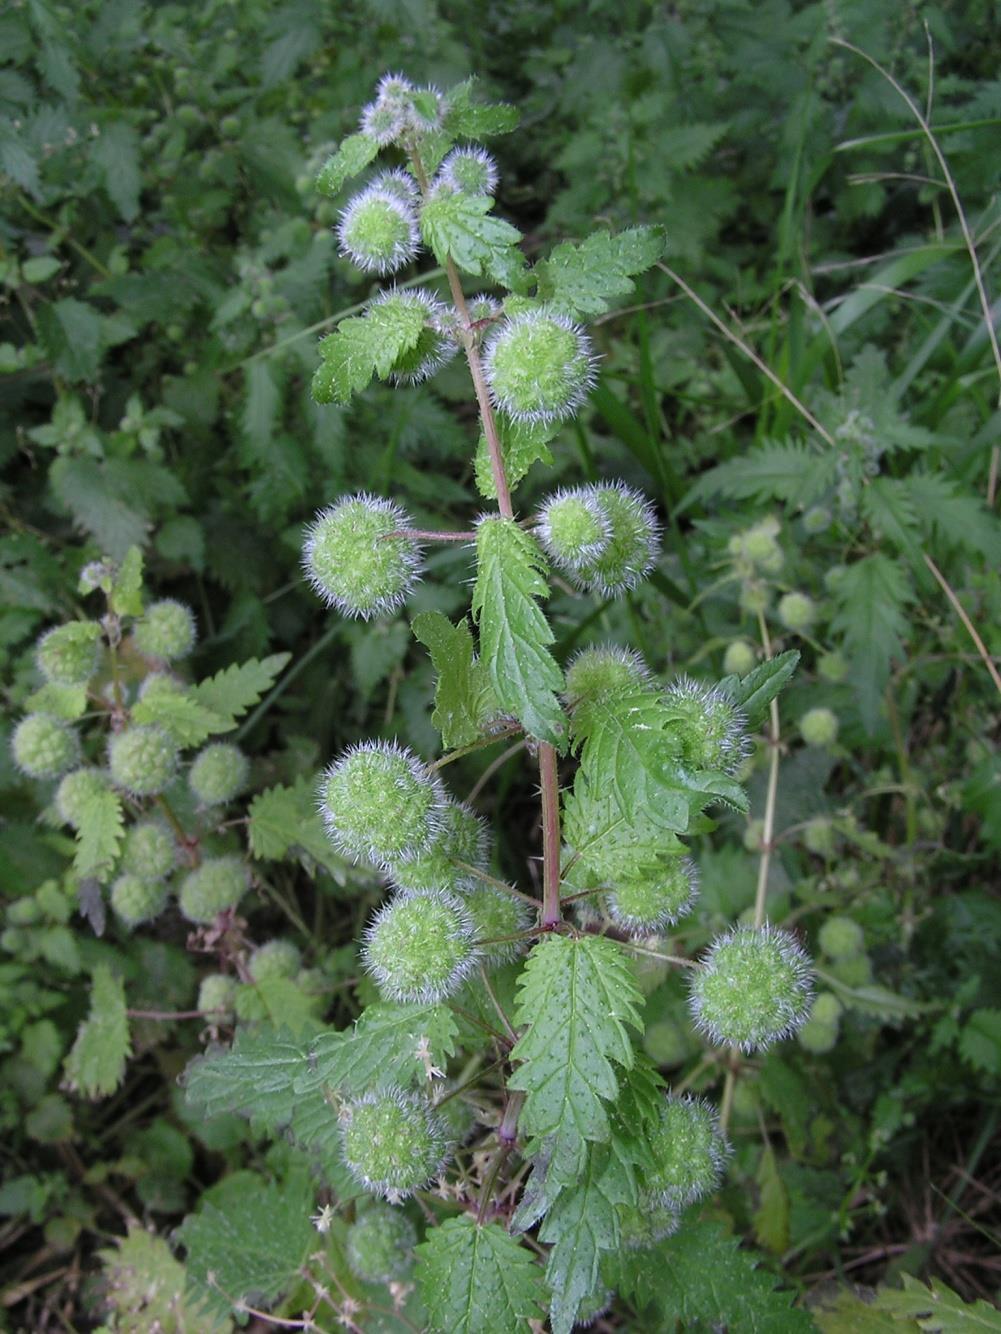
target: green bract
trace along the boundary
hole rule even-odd
[[[660,1105],[658,1122],[650,1137],[650,1145],[655,1164],[653,1170],[645,1175],[644,1184],[651,1197],[664,1208],[679,1210],[717,1188],[730,1149],[720,1132],[716,1110],[702,1098],[670,1095]]]
[[[319,513],[305,536],[302,561],[310,584],[326,603],[346,615],[363,617],[387,616],[402,604],[415,584],[421,565],[421,549],[412,538],[388,536],[411,527],[408,515],[392,502],[362,493],[347,497]]]
[[[127,833],[123,849],[122,864],[123,869],[145,880],[158,880],[167,876],[175,869],[177,862],[177,844],[175,836],[166,824],[158,820],[145,820],[132,825]]]
[[[184,877],[179,894],[180,910],[188,920],[195,923],[211,923],[220,913],[235,909],[248,886],[247,868],[241,858],[234,855],[226,855],[208,859]]]
[[[29,777],[42,780],[57,778],[80,761],[80,744],[76,732],[65,723],[50,714],[28,714],[14,730],[11,745],[14,761],[18,768]]]
[[[441,783],[412,753],[399,745],[380,742],[365,742],[351,749],[324,771],[319,786],[319,808],[331,840],[345,855],[389,868],[419,856],[431,847],[439,829],[445,798]]]
[[[195,646],[196,630],[193,614],[187,606],[175,600],[165,599],[150,605],[133,629],[133,638],[139,652],[153,659],[170,662],[187,656]]]
[[[196,798],[204,807],[227,803],[241,791],[246,784],[249,767],[246,757],[238,747],[229,743],[220,742],[211,744],[201,751],[194,761],[188,775],[189,787]]]
[[[564,316],[543,310],[526,311],[503,324],[490,335],[485,346],[485,371],[495,404],[515,421],[536,422],[560,421],[572,416],[584,400],[594,380],[594,360],[589,340],[580,327]]]
[[[363,270],[383,275],[396,271],[415,258],[419,244],[419,229],[416,215],[410,206],[397,192],[370,187],[353,198],[343,211],[337,229],[337,236],[342,254]]]
[[[431,889],[418,891],[400,891],[381,909],[366,930],[362,955],[364,963],[385,996],[397,1002],[433,1003],[455,994],[481,957],[475,943],[476,925],[462,898],[448,891]]]
[[[162,727],[151,724],[133,726],[111,737],[108,744],[108,768],[115,785],[138,797],[156,795],[164,791],[175,776],[178,760],[178,748],[168,732]]]
[[[345,1164],[358,1182],[367,1190],[396,1203],[426,1185],[442,1170],[448,1148],[447,1136],[442,1123],[426,1100],[395,1086],[389,1086],[348,1103],[342,1109],[342,1151]]]
[[[596,590],[604,596],[616,596],[635,586],[643,579],[652,567],[659,551],[659,525],[651,505],[640,493],[621,483],[605,484],[585,489],[609,521],[611,533],[607,547],[595,559],[584,562],[571,573],[571,579],[581,590]]]
[[[413,1249],[417,1241],[416,1230],[411,1220],[399,1208],[379,1203],[374,1203],[365,1209],[348,1229],[345,1243],[348,1263],[353,1272],[365,1282],[384,1282],[405,1277],[413,1267]]]
[[[50,629],[38,642],[36,656],[38,668],[46,680],[61,685],[84,685],[96,672],[100,659],[100,626],[94,621],[77,621]]]
[[[631,935],[652,935],[673,924],[690,912],[698,893],[698,880],[696,867],[690,859],[679,857],[665,864],[663,870],[649,878],[629,881],[616,885],[607,898],[608,911],[613,921]]]
[[[137,875],[127,872],[118,877],[112,885],[110,898],[112,909],[123,924],[130,928],[154,919],[162,912],[167,900],[167,887],[162,881],[146,880]]]
[[[696,1026],[718,1045],[730,1044],[745,1051],[763,1050],[774,1042],[792,1035],[807,1019],[812,995],[811,965],[808,957],[791,933],[767,925],[761,928],[737,926],[716,940],[691,976],[690,1006]]]
[[[61,820],[75,829],[79,828],[80,823],[90,801],[95,795],[109,786],[109,777],[105,771],[92,767],[86,767],[70,771],[62,778],[55,792],[55,806]]]

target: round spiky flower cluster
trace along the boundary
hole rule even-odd
[[[594,358],[590,341],[582,328],[563,315],[542,308],[523,312],[504,322],[492,333],[485,346],[485,371],[495,405],[514,420],[535,423],[562,421],[572,416],[584,400],[594,380]]]
[[[290,940],[275,939],[264,943],[253,951],[248,961],[248,972],[255,983],[271,978],[292,978],[298,973],[301,965],[301,955],[297,946]]]
[[[135,625],[133,631],[133,640],[138,651],[145,656],[159,661],[168,662],[183,658],[192,652],[196,638],[196,627],[194,617],[190,609],[184,604],[172,599],[164,599],[148,606],[143,616]]]
[[[396,743],[366,741],[348,750],[323,773],[319,787],[319,809],[330,837],[341,852],[357,861],[367,861],[387,869],[418,857],[430,848],[439,830],[446,797],[439,779],[409,750]]]
[[[810,597],[800,592],[794,591],[786,594],[780,599],[777,609],[780,620],[786,628],[794,632],[804,633],[808,631],[815,621],[817,613],[816,605]]]
[[[620,482],[583,488],[584,493],[592,497],[608,522],[611,532],[608,544],[598,556],[575,569],[567,568],[567,572],[573,583],[582,590],[596,590],[604,596],[616,596],[637,585],[651,569],[659,551],[659,525],[652,506],[641,493]]]
[[[695,1024],[711,1041],[720,1045],[730,1044],[748,1052],[765,1049],[774,1042],[792,1035],[808,1018],[812,993],[812,969],[810,959],[791,933],[768,925],[761,928],[738,925],[714,941],[698,969],[693,971],[689,1001]]]
[[[443,161],[434,182],[434,186],[443,186],[447,189],[468,194],[493,196],[499,179],[499,172],[495,161],[490,153],[479,147],[461,147],[452,150]]]
[[[84,685],[96,672],[100,659],[100,629],[95,621],[74,621],[47,631],[38,642],[36,650],[36,663],[45,680],[59,685],[74,686]]]
[[[599,1319],[610,1311],[615,1294],[612,1289],[599,1282],[598,1286],[581,1301],[574,1324],[574,1329],[591,1329]]]
[[[169,827],[161,821],[153,819],[139,821],[130,827],[125,838],[122,860],[122,869],[145,880],[162,880],[175,869],[177,861],[177,846],[175,838]]]
[[[677,723],[677,734],[685,762],[696,769],[720,771],[727,774],[734,773],[748,753],[749,745],[744,714],[728,695],[715,687],[709,687],[683,676],[668,688],[664,700]]]
[[[425,323],[414,346],[399,356],[394,364],[390,374],[391,381],[396,384],[415,385],[431,377],[454,357],[459,347],[451,311],[434,294],[423,289],[391,290],[381,294],[371,303],[371,309],[390,307],[402,313],[409,311],[420,313]]]
[[[627,882],[619,885],[607,896],[608,912],[614,922],[631,935],[649,935],[654,934],[675,923],[692,909],[698,893],[697,869],[691,859],[679,857],[666,864],[659,877]]]
[[[592,488],[559,489],[546,500],[539,514],[536,531],[543,548],[558,567],[570,573],[577,573],[601,557],[608,548],[612,535],[612,524]]]
[[[382,1283],[406,1277],[413,1265],[413,1249],[417,1241],[416,1229],[405,1213],[386,1204],[374,1203],[362,1212],[348,1229],[346,1239],[346,1253],[349,1266],[356,1276],[367,1282]]]
[[[215,1017],[217,1023],[232,1013],[238,984],[235,978],[224,974],[216,973],[203,976],[199,986],[196,1008],[204,1012],[217,1012]]]
[[[26,715],[16,727],[11,740],[12,755],[17,768],[29,777],[42,780],[57,778],[78,763],[80,756],[80,744],[76,733],[68,725],[52,715],[39,713]]]
[[[167,901],[168,891],[166,884],[161,880],[148,880],[129,872],[125,872],[116,878],[111,888],[110,899],[112,908],[118,918],[126,927],[131,928],[154,919],[161,913]]]
[[[382,907],[366,930],[362,954],[365,966],[375,979],[383,995],[394,1001],[405,1003],[435,1003],[456,993],[481,957],[475,945],[476,929],[473,919],[461,898],[447,890],[429,889],[418,891],[401,891]]]
[[[670,1209],[680,1210],[717,1188],[730,1148],[720,1131],[716,1111],[706,1100],[697,1097],[669,1095],[661,1103],[658,1122],[649,1139],[656,1167],[645,1179],[646,1190],[657,1203]]]
[[[393,883],[401,889],[421,889],[437,887],[453,888],[464,873],[456,862],[482,868],[486,857],[487,839],[482,821],[470,807],[447,797],[438,815],[437,827],[433,840],[427,849],[407,862],[393,864],[389,869]]]
[[[412,261],[419,251],[420,234],[417,216],[411,204],[397,190],[371,185],[353,197],[342,211],[336,230],[341,253],[364,271],[383,275],[394,272]]]
[[[815,997],[807,1022],[799,1029],[797,1036],[798,1042],[807,1050],[817,1054],[824,1054],[833,1049],[838,1040],[840,1020],[843,1008],[837,997],[831,992],[822,992]]]
[[[178,747],[168,732],[157,724],[133,726],[110,737],[107,750],[109,772],[115,785],[136,797],[158,795],[166,789],[175,776],[178,760]]]
[[[189,772],[188,781],[191,791],[201,805],[208,807],[226,803],[236,796],[245,786],[249,769],[247,758],[239,748],[230,743],[218,742],[205,747],[195,759]]]
[[[104,771],[94,767],[83,767],[71,771],[62,778],[55,792],[55,806],[61,821],[74,829],[79,828],[91,800],[109,786],[109,777]]]
[[[832,710],[826,707],[818,706],[805,712],[799,722],[800,733],[805,743],[811,747],[822,748],[833,746],[837,739],[839,727],[838,719]]]
[[[613,645],[583,648],[570,659],[565,670],[565,697],[571,708],[582,703],[591,703],[627,687],[648,685],[652,675],[638,652]]]
[[[518,938],[532,924],[533,916],[530,906],[513,895],[491,885],[470,880],[459,883],[458,892],[463,906],[473,921],[478,951],[484,963],[491,967],[513,960],[523,951],[527,942]]]
[[[208,859],[184,878],[179,895],[179,903],[182,914],[190,921],[196,923],[212,923],[220,913],[235,908],[248,887],[248,872],[241,858],[235,855],[224,855]]]
[[[350,1172],[366,1190],[385,1197],[390,1203],[398,1203],[440,1174],[450,1148],[445,1127],[426,1099],[395,1086],[367,1093],[344,1106],[341,1113],[343,1158]]]
[[[417,88],[402,75],[388,74],[380,79],[374,100],[363,109],[359,129],[383,147],[398,142],[413,135],[426,134],[440,127],[443,113],[443,99],[441,93],[433,87]]]
[[[302,563],[310,584],[325,603],[346,615],[367,618],[390,615],[403,603],[417,581],[422,563],[421,548],[413,539],[388,535],[411,527],[408,515],[393,502],[364,493],[348,496],[320,512],[305,534]]]

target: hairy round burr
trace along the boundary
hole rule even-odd
[[[613,921],[630,935],[643,936],[655,934],[674,924],[691,911],[698,894],[698,871],[691,859],[679,857],[665,864],[658,874],[647,879],[627,882],[616,886],[607,896],[608,912]]]
[[[353,1273],[365,1282],[382,1283],[405,1278],[414,1265],[413,1249],[417,1241],[416,1229],[408,1216],[398,1208],[382,1203],[373,1203],[358,1215],[355,1222],[348,1228],[345,1245],[348,1263]]]
[[[80,743],[76,732],[65,722],[49,714],[36,713],[25,716],[15,728],[11,741],[12,756],[18,769],[28,777],[41,780],[58,778],[80,762]]]
[[[437,830],[429,847],[423,852],[406,862],[393,864],[388,870],[394,885],[402,889],[453,888],[466,873],[455,863],[462,863],[480,868],[484,866],[487,852],[487,836],[483,821],[469,806],[447,797],[438,815]]]
[[[165,879],[177,867],[177,844],[175,836],[167,824],[156,818],[136,822],[127,831],[123,848],[122,863],[123,870],[150,881]]]
[[[155,724],[131,726],[109,738],[107,755],[109,772],[115,785],[136,797],[154,796],[163,792],[175,778],[178,762],[178,746],[165,728]]]
[[[45,680],[58,685],[73,686],[85,685],[98,669],[101,653],[100,628],[95,621],[74,621],[49,630],[39,639],[36,649],[36,663]]]
[[[444,159],[435,179],[435,183],[457,192],[478,195],[494,195],[499,178],[498,166],[491,154],[481,147],[460,147],[452,150]]]
[[[718,1186],[730,1148],[720,1131],[716,1109],[704,1099],[697,1097],[668,1095],[661,1103],[657,1125],[650,1138],[650,1146],[655,1162],[654,1170],[645,1177],[645,1188],[656,1202],[672,1210],[679,1210],[710,1193]]]
[[[308,581],[324,602],[344,614],[365,619],[388,616],[404,603],[418,579],[422,563],[421,547],[411,538],[389,536],[411,526],[408,514],[393,502],[364,493],[347,496],[319,512],[306,533],[303,550],[303,565]]]
[[[157,918],[165,907],[168,896],[167,886],[161,881],[144,879],[130,872],[125,872],[116,878],[111,888],[110,899],[112,909],[120,921],[129,929]]]
[[[543,548],[557,567],[572,575],[578,573],[600,558],[607,550],[612,537],[612,524],[592,487],[562,488],[544,501],[536,525],[536,533]]]
[[[417,216],[412,206],[395,191],[369,186],[351,199],[341,214],[336,233],[341,253],[363,271],[383,275],[397,271],[416,257],[421,242]]]
[[[492,332],[485,345],[484,359],[485,373],[495,405],[514,420],[535,423],[563,421],[573,416],[586,397],[595,379],[595,360],[590,341],[582,328],[566,317],[540,308],[519,314],[501,324]]]
[[[668,688],[664,698],[676,722],[676,729],[685,762],[695,769],[714,770],[729,774],[734,773],[749,752],[750,744],[743,712],[724,691],[695,681],[683,676]]]
[[[319,808],[330,838],[341,852],[358,861],[367,861],[387,869],[418,857],[431,847],[440,829],[446,798],[441,781],[410,751],[396,743],[368,740],[349,749],[323,772],[319,787]]]
[[[389,999],[403,1003],[435,1003],[455,994],[482,957],[476,946],[476,924],[463,899],[447,890],[431,889],[418,891],[400,891],[380,909],[366,930],[362,954],[364,965],[375,979],[381,993]]]
[[[766,1049],[771,1044],[794,1034],[807,1020],[813,994],[811,960],[790,932],[767,925],[762,927],[736,926],[714,941],[691,977],[689,1003],[696,1027],[717,1045],[731,1045],[747,1052]]]
[[[181,884],[179,895],[179,903],[182,914],[191,922],[202,924],[212,923],[221,912],[235,909],[247,888],[249,879],[246,867],[242,859],[235,855],[224,855],[207,859],[197,868],[187,874]]]
[[[189,607],[174,599],[164,599],[148,605],[141,619],[137,621],[133,629],[133,640],[139,652],[146,657],[163,662],[169,662],[188,656],[196,643],[196,628],[194,616]]]
[[[571,581],[580,589],[586,591],[595,590],[603,596],[616,596],[636,586],[652,568],[660,549],[660,527],[652,506],[641,493],[621,483],[609,483],[586,488],[606,517],[611,529],[609,541],[602,554],[570,574]]]
[[[201,805],[207,807],[224,804],[239,794],[246,785],[250,765],[243,752],[232,743],[218,742],[207,746],[195,757],[188,775],[188,783],[191,791]]]
[[[389,306],[404,310],[420,311],[424,320],[424,325],[415,345],[397,358],[390,373],[390,381],[400,385],[416,385],[431,377],[457,354],[459,345],[456,333],[456,326],[450,310],[434,294],[423,289],[391,289],[383,293],[372,302],[372,309]]]
[[[351,1174],[365,1190],[384,1197],[391,1203],[397,1203],[425,1186],[443,1171],[450,1145],[444,1125],[427,1099],[396,1086],[388,1086],[368,1093],[344,1105],[341,1115],[342,1156]]]

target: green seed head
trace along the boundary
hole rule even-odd
[[[658,1123],[651,1136],[651,1148],[656,1164],[654,1170],[646,1176],[645,1185],[650,1195],[661,1205],[674,1210],[681,1209],[717,1188],[730,1149],[720,1131],[715,1109],[705,1100],[688,1095],[681,1097],[670,1095],[661,1103]]]
[[[727,774],[733,774],[749,753],[750,745],[743,713],[724,692],[683,677],[669,688],[665,695],[665,702],[676,722],[675,731],[681,746],[683,760],[695,769],[720,771]]]
[[[118,877],[112,885],[110,897],[112,909],[120,921],[129,928],[153,920],[161,913],[167,902],[168,892],[166,885],[161,881],[145,880],[136,875],[126,872]]]
[[[324,772],[319,786],[319,805],[329,836],[340,851],[356,860],[364,860],[389,869],[396,863],[405,863],[431,849],[439,829],[446,796],[440,782],[413,753],[397,744],[372,741],[351,748]]]
[[[431,377],[454,357],[458,350],[457,326],[452,311],[430,292],[422,289],[389,290],[372,301],[371,309],[389,308],[420,313],[425,323],[415,345],[397,358],[390,373],[390,379],[394,384],[412,385],[418,384]]]
[[[405,600],[417,580],[421,565],[421,549],[412,539],[387,536],[411,526],[408,515],[392,502],[363,493],[345,498],[319,513],[306,534],[303,551],[303,564],[308,581],[324,602],[346,615],[367,618],[391,615]]]
[[[840,1020],[843,1010],[841,1002],[834,993],[828,991],[816,994],[810,1013],[810,1021],[825,1025],[836,1025]]]
[[[829,970],[836,979],[848,987],[860,987],[868,985],[872,981],[873,973],[871,959],[865,954],[853,957],[836,959],[832,961]]]
[[[201,866],[187,874],[182,882],[179,897],[180,910],[186,919],[194,923],[212,923],[220,913],[235,909],[248,886],[248,875],[243,860],[235,855],[225,855],[205,860]]]
[[[608,548],[612,533],[611,522],[595,494],[589,488],[561,489],[546,500],[541,509],[535,530],[545,551],[560,569],[573,573],[577,572],[602,556]]]
[[[490,153],[480,147],[463,147],[452,150],[443,161],[434,183],[450,190],[468,194],[494,196],[499,177],[497,165]]]
[[[811,965],[808,957],[791,933],[768,926],[737,926],[716,940],[705,955],[700,968],[693,971],[689,1005],[697,1028],[718,1045],[730,1044],[747,1052],[765,1049],[774,1042],[792,1035],[807,1020],[812,996]]]
[[[348,1263],[354,1274],[365,1282],[384,1283],[405,1278],[414,1265],[413,1249],[417,1240],[416,1230],[411,1220],[400,1209],[381,1203],[372,1203],[347,1230],[346,1251]]]
[[[523,952],[527,942],[512,938],[527,930],[534,918],[530,907],[516,897],[490,885],[470,879],[459,884],[459,896],[474,925],[477,947],[483,962],[491,968],[513,959]]]
[[[822,952],[831,959],[850,959],[863,954],[865,950],[865,939],[862,927],[854,920],[848,917],[838,915],[828,918],[820,929],[818,936],[818,943]]]
[[[215,1017],[216,1022],[220,1022],[232,1014],[235,997],[238,985],[233,977],[222,974],[209,974],[202,979],[199,987],[196,1009],[206,1012],[219,1012]]]
[[[574,415],[594,381],[594,359],[589,340],[581,328],[565,317],[542,310],[530,310],[504,323],[492,333],[485,346],[485,371],[495,405],[514,420],[536,423],[562,421]]]
[[[416,215],[409,203],[400,198],[398,193],[370,186],[354,197],[342,212],[336,231],[341,253],[363,271],[384,275],[396,271],[413,260],[418,253],[420,234]]]
[[[660,549],[659,526],[652,506],[640,493],[621,483],[599,485],[585,489],[604,513],[610,525],[611,533],[607,547],[600,556],[570,573],[572,581],[582,590],[596,590],[603,596],[616,596],[637,585],[652,568]]]
[[[253,951],[248,962],[248,970],[254,982],[260,982],[268,978],[294,978],[299,971],[301,964],[301,954],[296,945],[291,941],[276,939],[263,944]]]
[[[108,745],[108,768],[115,785],[137,797],[157,795],[165,790],[174,778],[178,762],[178,748],[168,732],[158,725],[136,725],[110,737]]]
[[[405,109],[401,103],[385,100],[377,100],[363,109],[359,127],[360,131],[376,141],[382,148],[397,141],[408,127]]]
[[[728,646],[724,658],[724,673],[733,674],[741,677],[748,674],[754,668],[756,661],[756,655],[753,647],[747,640],[740,639],[732,641]]]
[[[677,858],[667,864],[657,876],[649,879],[631,881],[618,885],[607,897],[608,912],[614,922],[630,935],[636,937],[653,935],[672,925],[691,911],[698,893],[698,880],[696,867],[689,858]]]
[[[838,734],[839,726],[837,717],[830,708],[816,707],[803,714],[799,724],[801,735],[806,745],[817,748],[826,748],[835,744]]]
[[[109,776],[102,770],[92,767],[85,767],[73,770],[62,778],[55,792],[55,805],[61,821],[74,829],[78,829],[88,807],[93,798],[109,786]]]
[[[776,574],[783,566],[784,556],[777,540],[780,529],[779,521],[770,516],[755,525],[731,537],[728,544],[729,553],[734,557],[738,572],[746,576],[758,571],[767,574]]]
[[[447,890],[401,891],[381,909],[366,930],[362,955],[364,963],[386,998],[403,1003],[435,1003],[457,992],[481,958],[475,945],[476,929],[473,918],[458,896]]]
[[[408,862],[392,864],[390,874],[393,884],[402,889],[453,888],[465,873],[455,864],[460,862],[477,867],[484,867],[487,850],[487,837],[482,821],[470,807],[447,798],[438,815],[438,828],[428,849]]]
[[[831,512],[823,506],[812,506],[803,516],[803,530],[808,535],[816,535],[824,532],[829,528],[832,518]]]
[[[344,1162],[362,1187],[374,1194],[383,1196],[391,1203],[397,1203],[425,1185],[442,1172],[449,1146],[444,1127],[430,1104],[423,1098],[397,1087],[389,1087],[369,1093],[345,1106],[342,1113],[342,1146]]]
[[[13,759],[18,769],[28,777],[41,780],[57,778],[80,762],[80,746],[78,736],[69,725],[49,714],[28,714],[14,730],[11,743]]]
[[[685,1029],[673,1019],[666,1018],[648,1025],[643,1036],[644,1050],[659,1067],[671,1067],[679,1065],[688,1057],[691,1051],[691,1041]]]
[[[816,1055],[823,1055],[832,1050],[837,1043],[839,1032],[839,1027],[837,1023],[825,1024],[811,1017],[797,1033],[797,1040],[804,1049]]]
[[[597,702],[631,686],[645,686],[651,682],[651,673],[637,652],[612,645],[597,647],[590,647],[577,652],[567,665],[565,676],[565,697],[570,708]]]
[[[841,653],[832,651],[822,655],[817,665],[819,675],[825,680],[838,685],[846,679],[849,669],[849,664]]]
[[[100,627],[95,621],[77,621],[53,628],[41,637],[36,648],[36,663],[45,680],[59,685],[74,686],[86,684],[97,670],[100,659]]]
[[[177,867],[177,844],[173,833],[166,824],[158,820],[143,820],[131,826],[126,835],[123,852],[122,866],[124,870],[148,881],[163,880]]]
[[[196,638],[196,628],[193,614],[187,606],[175,600],[166,599],[150,605],[133,629],[133,637],[137,650],[145,656],[159,661],[168,662],[183,658],[192,651]]]
[[[193,762],[188,779],[190,789],[200,804],[207,807],[226,803],[242,791],[246,784],[249,767],[246,757],[236,746],[228,743],[213,743],[202,750]]]
[[[680,1225],[680,1214],[668,1206],[657,1203],[651,1196],[645,1196],[638,1207],[620,1206],[620,1228],[623,1247],[631,1250],[650,1249],[675,1233]]]
[[[574,1329],[588,1329],[593,1327],[599,1319],[610,1311],[615,1294],[612,1289],[599,1282],[598,1286],[582,1300],[578,1308]]]
[[[798,592],[791,592],[784,595],[780,600],[777,608],[779,617],[784,626],[791,631],[799,633],[806,633],[815,621],[817,612],[814,602],[805,594]]]

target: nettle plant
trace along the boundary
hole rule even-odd
[[[663,681],[636,655],[617,646],[587,646],[561,665],[543,606],[553,580],[566,592],[626,597],[658,562],[658,520],[649,501],[617,480],[559,490],[519,516],[512,492],[586,400],[599,361],[584,321],[604,313],[663,252],[658,227],[599,232],[528,267],[517,230],[492,212],[498,167],[478,140],[515,128],[512,107],[474,105],[468,83],[445,94],[387,75],[353,134],[322,169],[319,186],[332,197],[386,151],[391,161],[344,205],[337,231],[340,249],[366,274],[396,275],[427,248],[441,267],[423,281],[387,287],[323,341],[312,393],[319,403],[346,403],[376,376],[405,388],[426,380],[461,352],[469,368],[480,424],[474,474],[488,507],[461,532],[421,531],[397,501],[365,493],[341,496],[316,516],[303,545],[306,577],[335,614],[371,619],[396,613],[415,587],[430,543],[466,543],[473,569],[472,623],[424,610],[413,624],[437,671],[434,716],[444,753],[430,764],[396,741],[365,741],[334,757],[320,778],[316,798],[332,851],[384,880],[388,894],[362,933],[361,1017],[346,1031],[285,1022],[279,995],[265,1013],[245,1008],[231,1044],[198,1057],[185,1074],[187,1104],[206,1115],[234,1110],[305,1151],[321,1181],[321,1197],[294,1171],[281,1186],[238,1174],[181,1226],[189,1282],[206,1311],[243,1317],[284,1298],[283,1326],[381,1328],[383,1318],[432,1331],[541,1329],[546,1313],[556,1334],[593,1322],[619,1298],[639,1310],[664,1298],[663,1263],[671,1256],[677,1315],[710,1319],[718,1268],[729,1273],[735,1307],[798,1329],[801,1315],[696,1207],[718,1188],[730,1151],[724,1130],[741,1061],[800,1030],[811,1014],[811,965],[793,933],[767,924],[763,884],[753,911],[694,959],[684,952],[684,922],[699,894],[690,841],[714,829],[711,808],[748,809],[739,777],[754,730],[795,668],[795,652],[716,682]],[[146,819],[173,775],[179,744],[160,724],[221,703],[217,683],[179,690],[152,677],[126,710],[113,675],[107,769],[74,768],[81,801],[136,804],[135,853],[110,890],[121,919],[140,923],[161,903],[167,831]],[[539,770],[540,894],[504,881],[478,812],[448,788],[449,763],[478,749],[515,743]],[[652,965],[685,973],[693,1027],[718,1054],[703,1064],[722,1084],[722,1108],[682,1087],[670,1090],[642,1046],[644,998],[638,969]],[[179,910],[210,933],[230,925],[247,885],[245,863],[222,834],[219,852],[183,869]],[[77,761],[77,744],[63,722],[37,712],[17,729],[14,751],[27,772],[52,779]],[[187,784],[213,810],[238,793],[245,773],[238,753],[210,745],[191,764]],[[147,608],[132,633],[137,651],[160,655],[191,625],[171,603]],[[250,846],[280,838],[289,789],[257,797],[250,811]],[[205,982],[199,1008],[229,1021],[235,977]],[[97,625],[71,647],[89,669]],[[519,848],[531,834],[522,826],[505,832]],[[299,958],[268,961],[290,977]],[[490,290],[466,295],[464,276]],[[123,610],[112,582],[109,616]],[[190,849],[182,830],[170,851]]]

